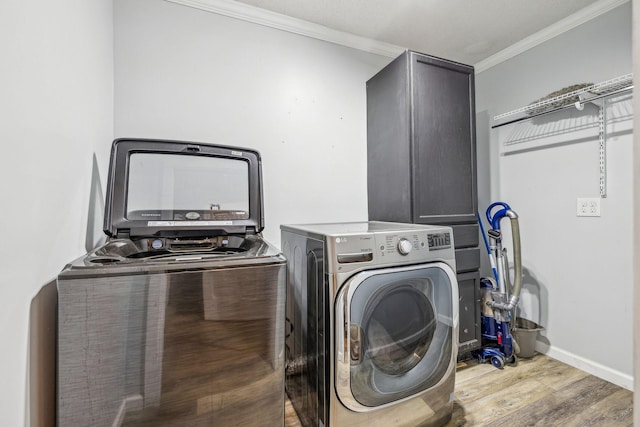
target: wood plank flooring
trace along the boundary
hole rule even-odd
[[[544,355],[538,354],[530,359],[520,359],[517,366],[507,366],[501,371],[488,364],[479,364],[474,361],[459,363],[456,375],[454,410],[451,421],[445,427],[479,426],[494,427],[545,426],[574,426],[578,427],[599,426],[606,427],[633,426],[632,406],[633,394],[629,391]],[[299,427],[300,425],[294,410],[287,400],[285,427]]]

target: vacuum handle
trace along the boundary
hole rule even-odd
[[[507,216],[507,212],[511,210],[510,206],[504,202],[494,202],[487,208],[486,212],[486,216],[489,223],[494,230],[500,230],[500,221],[503,217]],[[501,209],[492,214],[492,211],[497,207]]]

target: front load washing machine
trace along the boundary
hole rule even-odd
[[[286,349],[286,390],[303,426],[433,426],[445,424],[452,414],[458,335],[458,298],[452,230],[448,227],[381,222],[357,222],[351,223],[296,225],[281,225],[283,251],[288,261]]]

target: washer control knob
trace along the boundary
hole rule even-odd
[[[402,238],[398,241],[397,246],[398,252],[402,255],[408,255],[411,251],[413,246],[411,242],[404,238]]]

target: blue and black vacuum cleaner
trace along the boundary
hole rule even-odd
[[[490,205],[486,211],[486,217],[491,227],[486,233],[479,215],[478,220],[490,261],[494,277],[481,278],[481,320],[482,348],[474,353],[480,363],[489,361],[497,368],[503,368],[505,363],[516,364],[517,360],[518,346],[510,331],[513,323],[522,285],[522,270],[518,216],[505,202],[497,202]],[[502,233],[500,223],[503,218],[510,218],[513,251],[514,281],[512,287],[509,276],[509,265],[506,249],[502,247]]]

